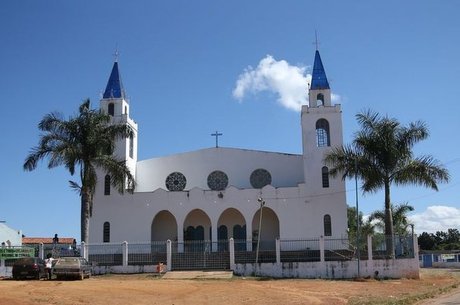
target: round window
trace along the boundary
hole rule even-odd
[[[257,169],[252,172],[252,173],[250,177],[250,182],[253,188],[262,188],[267,185],[271,184],[272,180],[271,175],[267,170],[263,169]]]
[[[216,170],[209,174],[207,180],[208,187],[212,190],[220,191],[225,189],[228,185],[228,177],[224,172]]]
[[[178,172],[174,172],[167,176],[165,183],[166,187],[169,191],[181,191],[185,189],[186,183],[186,179],[184,175],[182,173]]]

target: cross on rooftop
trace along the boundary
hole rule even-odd
[[[211,134],[212,137],[213,135],[216,139],[215,138],[216,144],[215,143],[216,147],[217,149],[218,147],[218,137],[223,135],[223,134],[218,132],[217,130],[216,132]]]
[[[114,61],[117,62],[118,62],[119,56],[120,54],[118,50],[118,47],[117,47],[113,55],[114,57]]]
[[[319,47],[320,43],[318,39],[318,35],[316,29],[315,32],[315,42],[312,43],[315,44],[316,50],[319,50]]]

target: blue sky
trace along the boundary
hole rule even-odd
[[[0,89],[5,120],[0,163],[1,169],[0,218],[29,237],[54,235],[80,237],[79,219],[80,203],[78,195],[69,188],[67,181],[73,179],[62,169],[48,170],[44,163],[32,173],[23,172],[22,164],[31,147],[37,144],[39,133],[36,125],[46,112],[59,111],[66,115],[74,114],[83,98],[91,98],[94,107],[98,106],[114,60],[113,54],[118,48],[121,74],[131,105],[131,115],[139,125],[139,160],[214,146],[213,131],[218,130],[224,134],[220,140],[221,146],[301,154],[300,115],[288,102],[299,103],[298,95],[290,96],[285,90],[295,88],[299,77],[308,77],[314,57],[315,29],[319,35],[321,55],[336,101],[343,105],[344,142],[350,142],[358,126],[354,118],[357,112],[370,109],[396,118],[405,124],[418,120],[426,121],[430,130],[430,138],[414,147],[417,154],[431,154],[450,170],[451,183],[439,185],[439,193],[420,187],[393,188],[392,200],[397,203],[408,202],[417,209],[412,217],[418,232],[460,228],[460,206],[458,192],[460,188],[460,147],[458,139],[460,105],[459,101],[460,49],[460,2],[456,1],[185,1],[21,1],[5,0],[0,3]],[[359,194],[360,209],[366,214],[383,207],[383,193],[365,195]],[[347,202],[355,204],[354,182],[348,182]],[[244,86],[242,95],[234,96],[237,85]],[[279,80],[276,72],[286,72],[289,77]],[[238,83],[246,74],[248,83]]]

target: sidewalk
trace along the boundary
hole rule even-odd
[[[231,279],[233,276],[233,272],[231,271],[169,271],[163,275],[162,279]]]

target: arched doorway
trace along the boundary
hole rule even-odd
[[[175,218],[172,213],[166,210],[161,210],[163,211],[158,212],[153,219],[151,226],[151,251],[150,256],[146,256],[145,261],[157,263],[166,261],[166,240],[177,241],[177,222]]]
[[[275,250],[276,244],[276,239],[280,237],[279,226],[279,220],[275,212],[271,208],[267,207],[263,207],[261,228],[260,237],[260,250]],[[253,242],[253,249],[256,249],[256,245],[259,233],[258,230],[259,228],[260,208],[255,214],[252,221],[252,225],[253,231],[252,230]]]
[[[152,222],[151,229],[151,241],[153,242],[160,241],[164,241],[168,240],[175,241],[177,240],[177,223],[175,218],[172,213],[166,210],[164,210],[157,213],[154,218]]]
[[[233,237],[235,244],[235,250],[241,250],[246,249],[246,223],[244,218],[241,212],[234,208],[229,208],[224,211],[219,218],[218,223],[218,237],[219,249],[228,249],[228,239]]]
[[[188,213],[185,219],[183,227],[184,229],[184,240],[185,250],[194,252],[199,251],[207,251],[210,246],[208,242],[203,242],[212,240],[211,231],[211,222],[209,217],[204,211],[199,209],[195,209]]]

